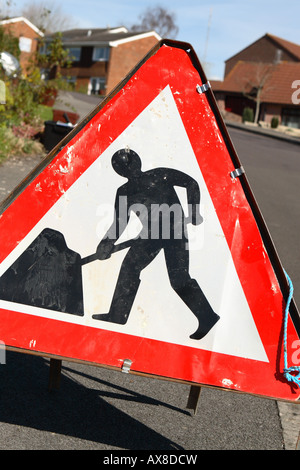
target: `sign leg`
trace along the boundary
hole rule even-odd
[[[296,449],[294,450],[299,450],[300,452],[300,432],[299,430],[299,434],[296,446]]]
[[[49,382],[49,383],[48,387],[49,391],[56,390],[58,390],[60,386],[62,360],[56,359],[51,358],[50,361]]]
[[[199,401],[201,390],[201,386],[196,385],[192,385],[190,389],[190,391],[186,408],[194,411],[194,415],[196,415]]]

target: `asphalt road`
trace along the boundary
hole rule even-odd
[[[135,376],[106,369],[63,361],[62,381],[59,391],[48,392],[49,361],[43,358],[11,352],[7,352],[5,365],[0,365],[0,450],[19,450],[23,449],[40,450],[133,450],[178,451],[183,453],[187,450],[276,450],[289,449],[295,446],[300,424],[299,406],[294,404],[281,408],[276,401],[227,391],[203,388],[197,413],[194,417],[186,408],[189,386],[156,379]],[[283,265],[293,279],[296,303],[300,304],[299,233],[300,226],[299,207],[299,195],[300,146],[246,133],[231,129],[230,133],[252,188],[269,228]],[[4,163],[0,168],[0,198],[4,197],[37,163],[36,159],[20,159]],[[289,425],[283,428],[282,424],[288,415]]]
[[[262,213],[284,268],[292,278],[295,289],[295,301],[300,306],[300,210],[299,206],[300,194],[300,145],[289,143],[275,139],[240,131],[229,127],[229,132],[257,202]]]

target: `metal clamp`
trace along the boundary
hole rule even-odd
[[[197,92],[200,94],[204,93],[205,92],[211,88],[210,82],[208,80],[208,82],[202,85],[201,86],[197,84],[196,87]]]
[[[129,373],[131,365],[132,365],[132,360],[128,359],[125,359],[122,366],[122,372],[127,373]]]
[[[231,178],[234,179],[240,176],[245,173],[244,168],[241,166],[242,167],[238,168],[231,172],[230,173]]]

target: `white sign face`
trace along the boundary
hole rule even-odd
[[[168,85],[153,101],[61,197],[2,264],[0,275],[4,273],[45,228],[51,228],[62,233],[69,248],[80,254],[82,258],[93,254],[113,221],[115,201],[117,190],[128,181],[114,171],[111,162],[112,155],[120,149],[133,149],[141,158],[142,172],[163,167],[180,171],[196,180],[199,186],[201,195],[200,211],[204,221],[199,225],[188,224],[189,254],[189,275],[198,283],[213,309],[221,318],[203,339],[196,340],[189,337],[197,328],[198,320],[171,286],[163,249],[140,273],[140,283],[127,322],[123,325],[93,318],[94,314],[103,314],[109,311],[121,266],[129,248],[113,254],[107,259],[94,261],[82,267],[84,310],[83,317],[1,300],[0,307],[21,312],[123,333],[240,357],[269,362],[266,354],[233,263],[232,257],[210,196],[175,103],[170,87]],[[133,213],[127,227],[118,242],[133,239],[141,229],[141,223]],[[183,209],[187,215],[186,188],[176,188]],[[71,163],[72,146],[68,150]],[[61,173],[69,168],[60,168]],[[98,132],[101,139],[101,127]],[[37,194],[41,188],[36,187]]]

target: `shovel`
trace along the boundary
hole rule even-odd
[[[114,246],[111,252],[111,254],[115,253],[124,249],[132,246],[132,241],[134,240],[127,240],[127,241],[120,243]],[[95,253],[93,254],[81,259],[81,264],[84,265],[96,260],[99,260],[97,253]]]
[[[78,253],[68,248],[63,235],[59,232],[46,227],[31,244],[7,270],[0,278],[0,299],[41,308],[53,310],[57,312],[84,316],[82,278],[82,266],[95,260],[99,259],[96,253],[82,259]],[[132,243],[132,239],[114,246],[112,253],[128,248]]]

